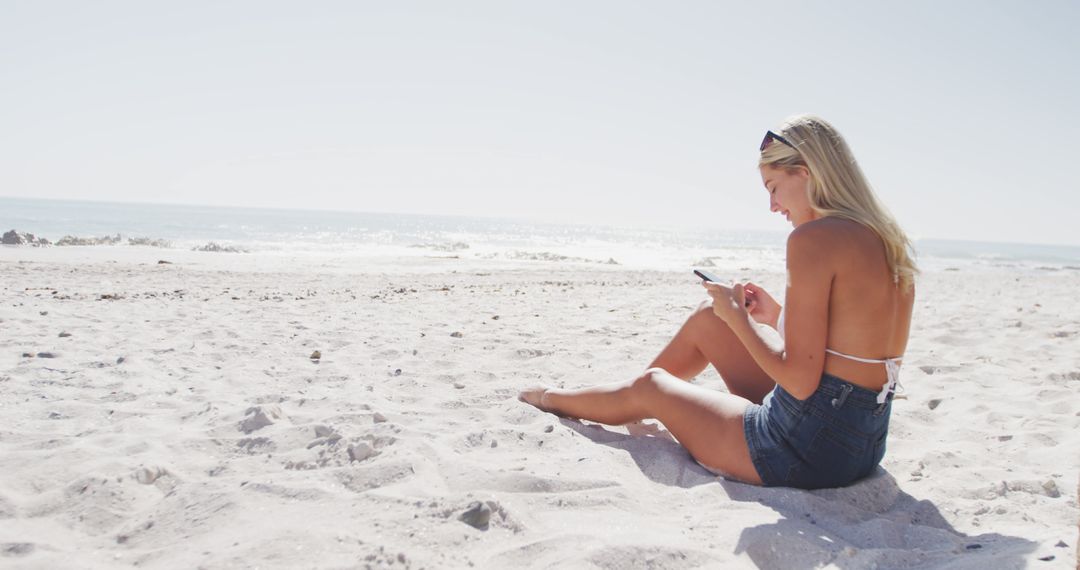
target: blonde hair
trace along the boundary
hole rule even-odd
[[[919,271],[914,261],[912,244],[897,222],[877,198],[857,163],[849,147],[837,130],[819,116],[799,115],[787,119],[776,133],[793,146],[774,139],[761,152],[759,166],[786,169],[802,166],[809,170],[811,182],[809,192],[811,208],[821,217],[830,216],[852,220],[869,228],[884,241],[887,263],[893,274],[895,282],[907,289],[911,288]]]

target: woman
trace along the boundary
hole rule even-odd
[[[830,124],[815,116],[799,116],[789,119],[776,133],[768,131],[760,146],[759,170],[773,211],[782,214],[795,226],[787,241],[787,287],[783,309],[768,292],[751,283],[728,285],[704,282],[712,301],[701,304],[644,373],[628,381],[575,390],[535,388],[522,392],[518,398],[547,412],[614,425],[650,418],[659,419],[699,463],[718,474],[752,484],[812,488],[845,486],[871,473],[884,455],[888,423],[900,362],[908,341],[914,295],[915,267],[908,238],[876,198],[844,140]],[[711,391],[687,382],[712,363],[731,393]],[[786,340],[781,350],[769,346],[750,320],[775,327]]]

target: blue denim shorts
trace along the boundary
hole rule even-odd
[[[872,473],[884,455],[892,398],[891,394],[884,404],[876,403],[877,393],[850,383],[829,374],[823,374],[818,389],[805,401],[799,401],[778,385],[765,398],[761,405],[751,404],[745,411],[744,430],[753,463],[764,485],[812,489],[845,486]]]

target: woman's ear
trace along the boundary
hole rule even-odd
[[[807,167],[801,165],[794,168],[798,169],[793,174],[803,180],[808,195],[812,193],[815,187],[814,179],[812,177]]]

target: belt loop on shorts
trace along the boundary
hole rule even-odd
[[[831,405],[836,409],[840,409],[843,405],[847,398],[854,388],[852,385],[844,383],[841,388],[841,393],[839,397],[831,399]]]
[[[875,417],[879,417],[883,415],[887,407],[891,401],[894,394],[890,393],[887,398],[886,401],[878,405],[875,409],[873,414]]]

